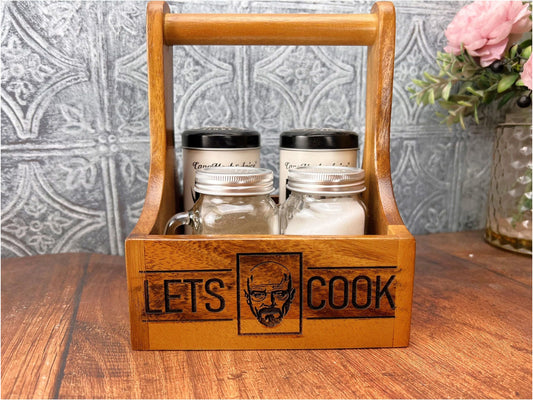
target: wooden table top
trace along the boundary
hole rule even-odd
[[[2,260],[1,303],[2,398],[523,398],[530,399],[532,395],[532,323],[531,258],[493,248],[482,241],[480,232],[459,233],[418,236],[411,337],[410,347],[391,349],[250,351],[132,351],[129,342],[129,319],[125,267],[123,257],[88,254],[47,255]]]

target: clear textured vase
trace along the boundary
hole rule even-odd
[[[507,114],[505,122],[497,126],[494,146],[491,179],[488,201],[488,210],[485,234],[485,240],[492,245],[512,251],[532,255],[532,147],[531,106],[518,112]]]

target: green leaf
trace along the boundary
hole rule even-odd
[[[466,88],[466,91],[479,97],[483,98],[484,94],[484,91],[480,90],[475,90],[470,86]]]
[[[521,44],[520,42],[520,47],[523,49],[527,47],[532,45],[532,39],[526,39],[528,40],[524,40]]]
[[[452,82],[448,82],[447,84],[442,91],[442,97],[444,100],[448,100],[450,95],[450,93],[452,86]]]
[[[431,104],[435,104],[435,93],[433,88],[432,88],[429,90],[428,101]]]
[[[422,88],[426,87],[430,84],[428,82],[416,79],[412,79],[412,82],[416,85]]]
[[[498,83],[494,83],[494,84],[487,88],[486,91],[493,91],[497,89]]]
[[[513,92],[507,92],[502,98],[498,104],[498,106],[496,107],[500,108],[504,106],[505,104],[509,102],[509,100],[515,96],[515,93]]]
[[[480,65],[475,61],[471,55],[466,52],[465,53],[465,59],[466,63],[470,65],[474,70],[476,70],[480,68]]]
[[[434,83],[438,83],[440,81],[437,78],[427,72],[423,72],[424,77],[429,81]]]
[[[425,105],[429,104],[428,103],[428,99],[429,93],[428,91],[423,91],[420,96],[417,100],[421,103]]]
[[[521,57],[521,58],[526,59],[526,60],[530,58],[532,50],[531,44],[530,46],[529,46],[522,50]]]
[[[474,107],[474,117],[476,124],[479,124],[478,109],[478,104],[475,104]]]
[[[463,113],[460,113],[459,115],[459,119],[462,129],[465,130],[466,128],[465,126]]]
[[[501,93],[510,88],[518,78],[519,74],[515,73],[517,74],[514,74],[504,75],[502,79],[500,81],[498,85],[497,92]]]

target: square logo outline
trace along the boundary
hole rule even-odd
[[[303,252],[255,252],[253,253],[236,253],[236,286],[237,294],[236,298],[237,304],[237,313],[238,335],[244,336],[245,335],[296,335],[302,335],[303,307]],[[298,274],[299,272],[299,283],[298,288],[299,292],[298,296],[299,302],[299,314],[298,331],[284,332],[271,332],[243,333],[241,329],[241,280],[240,273],[241,275],[240,258],[242,256],[271,256],[273,255],[297,255],[299,259]]]

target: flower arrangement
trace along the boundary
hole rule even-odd
[[[529,107],[531,103],[532,84],[531,33],[532,26],[531,15],[531,2],[513,1],[483,1],[477,0],[459,10],[445,32],[448,43],[443,52],[437,52],[436,62],[440,70],[437,76],[424,71],[424,79],[413,79],[413,83],[419,88],[408,88],[418,103],[425,105],[438,103],[447,113],[436,113],[448,126],[458,123],[465,129],[464,117],[472,115],[479,124],[478,107],[497,101],[500,108],[514,99],[520,107]]]

